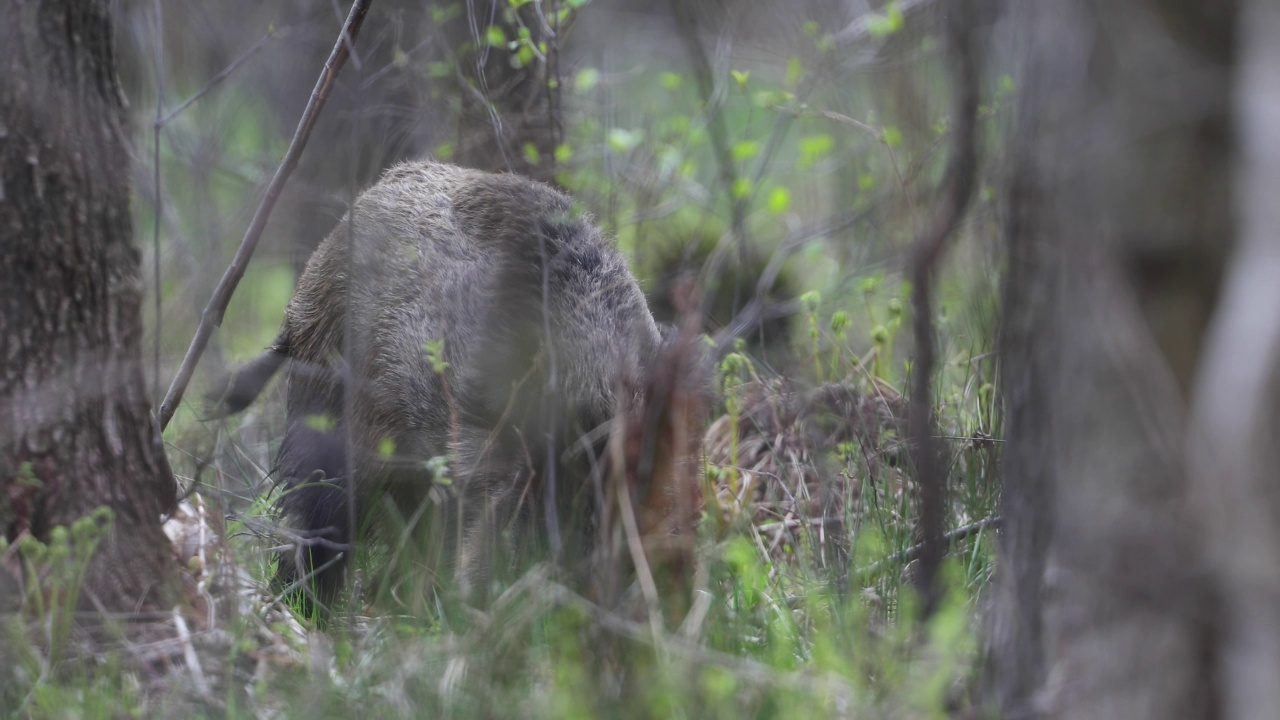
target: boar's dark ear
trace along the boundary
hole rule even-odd
[[[272,346],[253,360],[219,379],[204,396],[203,416],[210,419],[223,418],[243,411],[254,401],[274,375],[289,358],[289,349],[286,335],[282,334]]]

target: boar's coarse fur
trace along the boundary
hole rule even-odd
[[[283,586],[308,585],[306,601],[330,599],[342,585],[355,523],[376,526],[367,513],[392,506],[406,519],[426,501],[433,482],[427,461],[445,456],[452,482],[438,544],[446,565],[465,589],[487,579],[496,558],[506,563],[530,547],[555,550],[562,559],[583,559],[591,549],[590,524],[601,494],[591,470],[605,444],[600,430],[614,415],[619,392],[653,360],[661,337],[638,285],[615,246],[555,188],[511,174],[489,174],[428,161],[395,166],[358,198],[351,211],[312,255],[288,306],[283,330],[273,348],[231,377],[220,397],[222,414],[243,410],[278,367],[287,366],[287,422],[276,471],[284,488],[279,510],[300,539],[297,551],[282,553],[276,580]],[[426,347],[441,340],[445,371],[433,367]]]

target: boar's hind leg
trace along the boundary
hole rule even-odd
[[[290,372],[288,420],[280,451],[278,471],[283,487],[277,509],[294,535],[294,544],[280,554],[275,580],[277,588],[294,596],[307,614],[311,614],[316,604],[327,605],[341,588],[351,552],[352,534],[347,426],[343,414],[343,385],[333,369],[304,369],[296,360]]]

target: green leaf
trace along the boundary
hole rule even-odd
[[[450,364],[444,360],[444,339],[437,339],[426,342],[423,346],[424,355],[435,373],[442,373],[449,368]]]
[[[452,484],[448,476],[449,475],[448,456],[436,456],[431,458],[424,463],[425,467],[432,475],[433,482],[440,485],[448,486]]]
[[[887,17],[891,24],[894,32],[900,31],[904,27],[905,19],[899,3],[895,1],[890,3],[886,6]]]
[[[520,46],[516,53],[516,57],[515,61],[517,68],[523,68],[532,64],[534,60],[535,56],[532,48],[528,44]]]
[[[759,153],[760,145],[759,141],[743,141],[735,145],[731,150],[732,156],[735,161],[742,161],[754,157]]]
[[[679,114],[663,118],[659,125],[659,132],[665,134],[671,134],[679,136],[683,136],[689,132],[692,126],[691,122],[688,116]]]
[[[555,162],[563,164],[571,160],[574,154],[572,147],[570,145],[562,143],[555,148],[554,155]]]
[[[867,28],[869,33],[875,37],[885,37],[893,33],[891,24],[884,16],[872,16],[867,19]]]
[[[806,243],[803,250],[806,261],[812,264],[823,262],[826,256],[824,244],[821,240],[815,239]]]
[[[831,136],[826,134],[817,134],[800,138],[799,147],[801,155],[799,161],[800,167],[808,167],[816,161],[830,153],[834,145]]]
[[[751,194],[752,186],[752,181],[748,178],[738,178],[733,182],[732,192],[733,196],[738,199],[742,199],[747,197]]]
[[[489,45],[496,47],[501,47],[505,45],[507,40],[504,30],[500,26],[492,25],[486,29],[486,39]]]
[[[833,148],[833,142],[831,137],[826,134],[818,134],[816,135],[806,136],[800,139],[800,148],[803,154],[814,156],[819,156],[827,154]]]
[[[458,3],[451,3],[446,5],[434,4],[430,7],[431,21],[437,25],[441,25],[451,20],[459,15],[461,11],[461,5]]]
[[[784,83],[788,86],[795,86],[803,76],[805,70],[802,61],[797,57],[792,57],[787,64]]]
[[[336,420],[332,415],[326,414],[312,414],[306,416],[304,422],[307,427],[318,432],[327,433],[333,431],[336,426]]]
[[[595,88],[599,83],[601,76],[599,70],[592,68],[585,68],[578,73],[575,82],[575,89],[579,92],[587,92]]]
[[[766,91],[757,91],[751,95],[752,102],[755,106],[765,108],[776,108],[786,104],[795,99],[792,93],[780,90],[768,90]]]
[[[526,158],[531,165],[538,165],[541,161],[541,155],[537,147],[531,142],[527,142],[523,144],[522,149]]]
[[[899,32],[904,26],[905,18],[897,2],[892,2],[886,6],[884,15],[877,15],[869,18],[867,24],[868,31],[871,35],[882,38]]]
[[[754,606],[768,588],[768,573],[757,556],[755,547],[744,537],[738,537],[726,543],[722,557],[732,570],[732,575],[737,587],[738,592],[748,607]]]
[[[680,87],[682,83],[682,79],[680,75],[672,72],[665,72],[661,74],[661,84],[665,89],[674,91]]]
[[[24,461],[19,464],[17,476],[17,486],[21,488],[39,488],[43,486],[43,483],[35,473],[33,464],[29,461]]]
[[[620,128],[613,128],[608,132],[607,141],[610,148],[613,152],[620,154],[625,154],[636,148],[642,142],[644,135],[643,130],[631,130]]]
[[[902,141],[902,136],[900,131],[896,126],[888,125],[883,128],[882,133],[882,140],[889,148],[896,148],[900,146]]]
[[[750,71],[744,71],[732,70],[731,75],[737,83],[740,89],[744,89],[749,79],[750,75]]]
[[[785,213],[790,207],[791,201],[791,197],[788,189],[784,187],[776,187],[771,190],[767,200],[767,206],[770,212],[777,214]]]

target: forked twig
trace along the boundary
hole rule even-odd
[[[287,151],[270,183],[231,263],[225,272],[202,314],[195,335],[159,409],[159,424],[162,431],[166,428],[182,398],[215,327],[220,326],[231,297],[243,275],[273,209],[298,162],[319,114],[335,83],[338,75],[350,54],[350,49],[366,16],[371,0],[354,0],[346,21],[313,91]]]

